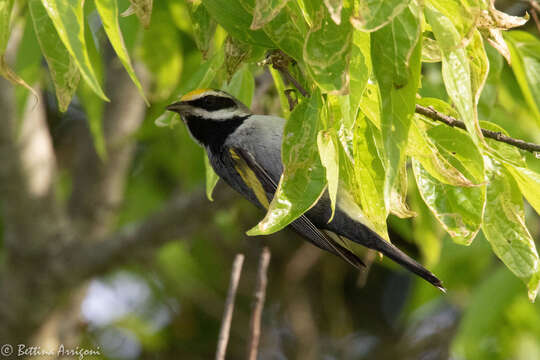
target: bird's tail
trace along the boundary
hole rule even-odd
[[[371,241],[368,247],[378,251],[387,256],[394,261],[403,266],[410,271],[418,275],[442,291],[447,292],[440,280],[432,273],[416,261],[410,257],[394,245],[382,239],[376,239],[375,241]]]

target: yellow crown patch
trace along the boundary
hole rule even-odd
[[[199,95],[212,89],[197,89],[190,92],[189,92],[180,98],[180,101],[188,101],[192,100],[198,96]]]

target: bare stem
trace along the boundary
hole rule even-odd
[[[499,132],[483,129],[481,129],[483,135],[488,138],[501,142],[503,142],[529,152],[540,152],[540,145],[509,137]],[[451,127],[457,127],[462,129],[466,129],[465,123],[450,116],[441,113],[430,107],[426,107],[416,104],[416,113],[423,115],[433,120],[442,122]]]
[[[244,254],[237,254],[232,267],[228,292],[225,305],[225,308],[218,340],[218,343],[215,360],[224,360],[229,337],[230,330],[234,307],[235,298],[242,269],[244,258]]]
[[[256,360],[257,358],[258,348],[261,330],[261,318],[266,294],[267,280],[267,273],[270,260],[271,254],[268,248],[264,247],[261,253],[258,268],[256,289],[254,296],[254,305],[250,323],[250,339],[248,343],[248,353],[247,360]]]

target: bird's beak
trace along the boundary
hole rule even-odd
[[[166,110],[171,111],[173,111],[181,114],[184,110],[186,110],[189,105],[182,101],[181,101],[170,104],[166,108]]]

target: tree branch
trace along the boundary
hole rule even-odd
[[[189,236],[201,229],[201,222],[210,217],[222,207],[221,205],[229,201],[233,195],[232,191],[222,191],[217,195],[214,203],[211,207],[203,191],[192,191],[189,195],[180,194],[175,196],[159,210],[147,217],[145,221],[135,224],[127,225],[110,235],[92,242],[68,244],[64,249],[57,254],[58,261],[52,261],[54,278],[57,283],[69,287],[87,278],[105,273],[113,268],[129,262],[136,262],[153,254],[152,250],[171,240]]]
[[[290,61],[287,55],[279,51],[269,54],[265,60],[264,64],[272,64],[273,67],[279,71],[283,78],[292,83],[305,98],[310,95],[291,74],[288,69]],[[500,142],[503,142],[529,152],[540,152],[540,145],[509,137],[499,132],[496,132],[485,129],[481,129],[484,136]],[[466,130],[465,124],[463,122],[441,113],[430,107],[426,107],[416,104],[416,112],[433,120],[442,122],[449,126],[461,128]],[[291,101],[289,100],[291,106]]]
[[[270,260],[271,254],[268,248],[264,247],[261,253],[258,268],[256,289],[254,298],[254,305],[250,325],[250,339],[248,342],[248,353],[247,360],[256,360],[257,358],[258,348],[261,330],[261,318],[266,294],[267,280],[267,273]]]
[[[235,298],[242,269],[244,258],[244,254],[237,254],[235,258],[231,272],[230,283],[225,305],[225,308],[218,340],[218,343],[215,360],[224,360],[229,337],[230,329],[234,307]]]
[[[488,138],[501,142],[503,142],[529,152],[540,152],[540,145],[509,137],[499,132],[489,131],[491,130],[481,129],[483,135]],[[441,122],[452,127],[457,127],[466,130],[465,123],[447,115],[441,113],[430,107],[426,107],[416,104],[416,113],[423,115],[433,120]]]

